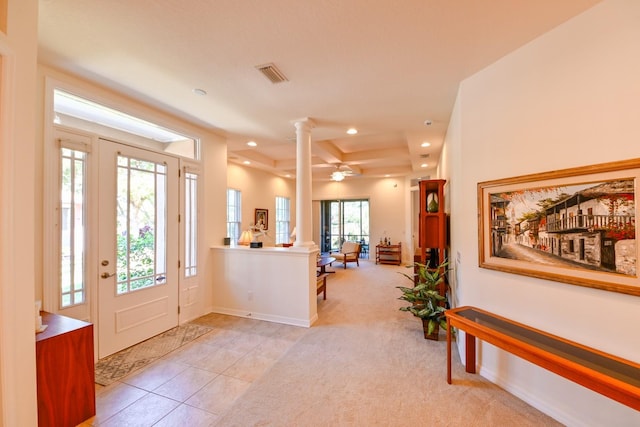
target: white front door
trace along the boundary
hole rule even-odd
[[[178,219],[179,215],[178,174],[178,159],[104,140],[99,140],[98,217],[99,230],[98,239],[98,353],[101,358],[149,338],[178,325]]]

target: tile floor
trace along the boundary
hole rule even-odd
[[[134,372],[107,387],[96,385],[96,416],[82,423],[81,427],[94,426],[106,427],[111,426],[215,426],[218,419],[250,387],[252,383],[270,368],[308,329],[304,328],[229,316],[212,314],[199,318],[197,322],[213,327],[212,331],[140,370]]]

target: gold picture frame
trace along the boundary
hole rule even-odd
[[[635,190],[640,178],[640,159],[627,160],[481,182],[477,184],[479,231],[479,267],[604,290],[640,296],[640,282],[637,271],[638,250],[636,244],[638,238],[635,223],[638,209],[635,202]]]
[[[268,209],[262,209],[256,208],[255,211],[255,216],[254,221],[255,227],[260,228],[264,230],[268,230]]]

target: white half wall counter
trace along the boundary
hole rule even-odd
[[[276,247],[250,248],[246,246],[217,246],[211,248],[213,261],[212,300],[212,311],[217,313],[257,319],[298,326],[310,327],[317,319],[316,264],[318,249],[314,249],[290,247],[286,248]]]

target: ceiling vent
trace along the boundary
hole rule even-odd
[[[257,69],[274,84],[284,82],[288,80],[281,71],[277,69],[275,65],[271,63],[267,64],[256,66]]]
[[[422,154],[421,153],[420,158],[426,158],[430,157],[430,154]]]

